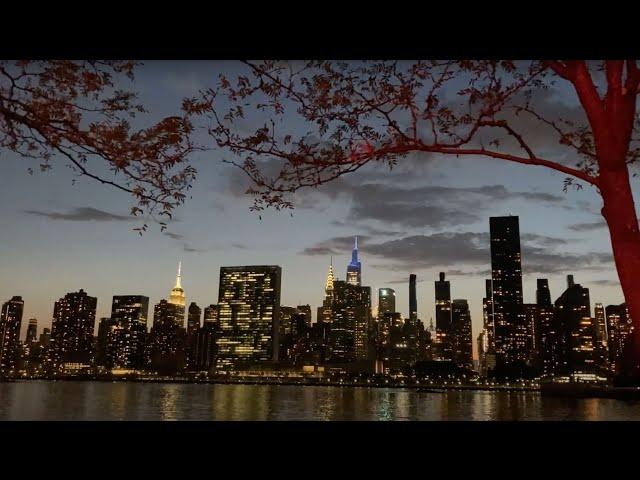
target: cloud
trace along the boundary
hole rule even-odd
[[[27,214],[45,217],[52,220],[75,221],[130,221],[135,219],[135,217],[115,214],[90,207],[78,207],[66,212],[47,212],[35,210],[23,210]]]
[[[454,275],[471,275],[486,276],[491,262],[489,234],[485,232],[443,232],[427,235],[414,235],[392,240],[375,242],[369,237],[364,237],[360,243],[363,257],[371,256],[373,261],[370,265],[397,271],[412,271],[437,267]],[[570,242],[566,240],[534,234],[523,234],[521,249],[523,274],[545,274],[584,271],[610,271],[614,269],[612,254],[605,252],[590,252],[578,254],[554,250],[557,247]],[[347,253],[352,247],[353,241],[352,237],[335,237],[304,249],[301,253],[305,255],[338,255]],[[387,265],[377,265],[376,260],[383,260]]]
[[[601,286],[611,286],[617,287],[621,286],[619,280],[601,279],[597,280],[588,282],[594,284]]]
[[[606,223],[600,220],[593,222],[579,223],[568,226],[569,230],[581,232],[586,231],[591,231],[606,228]]]
[[[201,249],[195,248],[186,243],[184,243],[183,246],[183,251],[187,253],[203,253],[207,251],[206,249]]]
[[[178,234],[166,231],[162,233],[172,239],[176,240],[180,240],[184,238],[185,237],[181,234]]]

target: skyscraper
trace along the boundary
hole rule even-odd
[[[624,357],[626,344],[634,328],[627,306],[625,303],[618,305],[608,305],[605,310],[606,315],[607,341],[609,361],[609,367],[612,373],[620,373],[620,368]]]
[[[182,316],[175,319],[178,323],[180,327],[184,327],[184,318],[186,302],[185,295],[184,291],[181,284],[181,262],[179,262],[178,268],[178,272],[176,278],[176,283],[170,293],[168,301],[170,304],[182,307]],[[178,312],[177,308],[175,312]]]
[[[19,338],[23,312],[24,308],[24,302],[21,296],[15,296],[3,304],[0,314],[0,374],[7,375],[15,370],[19,352]]]
[[[51,336],[52,348],[52,358],[54,370],[58,372],[70,373],[88,369],[91,365],[93,350],[93,338],[97,301],[97,297],[91,297],[81,288],[78,292],[69,293],[55,303],[54,307]]]
[[[473,346],[471,317],[468,303],[466,299],[454,299],[451,308],[451,335],[452,357],[453,361],[460,367],[473,368]]]
[[[559,368],[555,375],[560,376],[567,376],[574,380],[595,380],[600,372],[597,360],[596,349],[596,330],[595,319],[591,318],[591,313],[589,295],[589,290],[574,282],[573,275],[567,275],[567,288],[555,303],[555,321],[559,326],[561,341],[561,359]]]
[[[603,370],[608,370],[609,365],[608,357],[607,334],[605,309],[602,303],[596,303],[594,309],[594,316],[596,328],[596,343],[597,361]]]
[[[329,343],[330,353],[329,360],[333,363],[346,363],[368,359],[368,330],[371,300],[370,287],[364,287],[343,281],[334,281],[334,296],[332,306],[332,321],[329,336]]]
[[[204,309],[204,321],[202,326],[198,331],[196,335],[195,361],[196,371],[204,371],[209,372],[215,369],[215,363],[216,347],[215,342],[218,319],[217,310],[217,304],[212,304]]]
[[[201,308],[194,302],[191,302],[188,309],[187,332],[187,335],[194,335],[200,327],[202,312]]]
[[[236,266],[236,267],[220,267],[218,310],[218,329],[216,338],[217,358],[217,368],[221,370],[233,370],[264,366],[278,361],[281,279],[282,272],[280,266]]]
[[[411,320],[418,320],[417,311],[417,305],[416,282],[416,278],[417,278],[415,274],[410,274],[409,281],[409,316]]]
[[[536,301],[537,311],[537,318],[538,346],[541,364],[541,373],[545,376],[551,376],[560,368],[562,339],[560,335],[559,325],[555,321],[555,310],[551,300],[551,295],[547,279],[537,279]]]
[[[390,288],[379,288],[378,291],[378,316],[381,317],[388,313],[392,313],[396,312],[396,297],[395,290]]]
[[[317,322],[320,324],[330,324],[332,320],[331,316],[333,311],[331,309],[333,300],[334,284],[335,279],[332,264],[332,258],[329,268],[325,285],[325,293],[322,306],[318,307],[317,312]]]
[[[518,377],[523,375],[529,355],[527,337],[527,328],[523,308],[521,259],[519,225],[518,216],[490,217],[490,232],[491,252],[493,319],[495,335],[496,367],[497,376]]]
[[[28,327],[27,329],[25,343],[30,344],[36,342],[37,342],[38,338],[37,331],[37,319],[33,318],[31,318],[28,323]]]
[[[209,322],[217,323],[218,315],[217,316],[218,309],[217,304],[212,304],[207,307],[205,307],[204,312],[204,323]]]
[[[188,309],[185,352],[186,356],[186,366],[189,371],[196,371],[197,367],[196,352],[197,334],[201,327],[201,322],[202,310],[195,302],[191,302]]]
[[[435,300],[436,322],[435,357],[436,360],[453,360],[451,341],[451,299],[450,282],[445,280],[445,272],[439,272],[439,281],[435,281]]]
[[[358,258],[358,250],[357,235],[355,238],[354,247],[352,251],[352,258],[350,263],[348,264],[347,269],[346,279],[347,283],[358,286],[361,285],[361,263]]]
[[[107,333],[106,366],[111,369],[139,370],[143,368],[145,363],[145,348],[147,332],[147,325],[149,298],[141,295],[118,295],[112,297],[111,316]]]

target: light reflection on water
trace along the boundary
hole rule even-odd
[[[524,393],[451,391],[444,393],[418,393],[410,389],[350,388],[308,386],[242,385],[108,383],[104,382],[62,382],[31,381],[0,384],[0,419],[5,420],[481,420],[640,420],[640,403],[605,399],[577,399],[543,398],[535,393]]]

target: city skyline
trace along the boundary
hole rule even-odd
[[[301,192],[292,218],[287,212],[267,211],[259,215],[249,211],[250,200],[244,193],[249,183],[242,173],[222,163],[219,152],[193,154],[199,176],[186,204],[177,209],[167,231],[161,234],[157,225],[140,238],[131,229],[143,221],[129,218],[129,197],[83,178],[72,185],[72,174],[60,164],[49,173],[29,175],[25,161],[8,152],[5,156],[7,171],[0,181],[0,221],[12,228],[4,230],[0,253],[4,262],[0,285],[3,300],[19,294],[25,299],[25,318],[38,318],[40,330],[51,323],[53,301],[82,287],[98,299],[97,319],[108,315],[111,295],[138,294],[149,296],[151,305],[165,297],[178,261],[184,261],[186,301],[205,306],[216,301],[217,281],[210,272],[225,264],[277,264],[283,268],[283,305],[310,304],[314,309],[321,304],[327,265],[332,254],[338,278],[344,279],[353,237],[358,235],[364,282],[375,292],[382,287],[395,288],[399,310],[408,317],[408,275],[417,274],[418,315],[427,326],[434,313],[432,282],[442,270],[452,282],[453,296],[469,300],[474,333],[482,327],[482,300],[489,257],[487,217],[511,212],[520,216],[523,247],[524,302],[534,301],[536,277],[548,278],[553,298],[563,291],[566,274],[574,274],[580,283],[590,288],[592,297],[605,304],[620,304],[623,299],[611,258],[610,240],[599,213],[600,201],[591,187],[562,193],[563,174],[479,158],[441,160],[436,156],[414,156],[402,161],[392,172],[382,165],[365,166],[358,174],[314,190]],[[239,68],[232,62],[149,62],[140,69],[134,84],[154,115],[171,114],[184,96],[206,87],[219,72],[232,73]],[[547,107],[575,113],[575,98],[561,90],[549,92],[543,102]],[[549,143],[550,155],[555,155],[554,145]]]

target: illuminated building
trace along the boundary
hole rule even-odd
[[[78,292],[68,293],[54,304],[54,308],[51,335],[51,358],[54,372],[77,373],[90,368],[93,354],[93,337],[97,302],[97,298],[88,296],[81,288]]]
[[[304,322],[307,327],[310,328],[312,323],[312,317],[311,306],[307,304],[308,305],[298,305],[297,308],[298,314],[303,315],[304,319]]]
[[[217,356],[216,363],[218,370],[235,370],[255,366],[271,364],[278,361],[281,281],[281,266],[237,266],[237,267],[220,267],[218,310],[218,329],[216,339]]]
[[[20,345],[19,338],[24,306],[24,302],[20,296],[14,296],[3,304],[0,314],[0,373],[5,375],[15,373],[16,365],[19,358],[20,350]]]
[[[492,293],[492,321],[494,329],[494,345],[496,356],[496,364],[495,375],[499,377],[520,377],[524,374],[529,357],[526,322],[523,309],[521,259],[519,225],[518,216],[490,217],[490,234],[492,279],[491,283]]]
[[[473,346],[471,317],[467,300],[463,299],[454,299],[451,305],[451,337],[452,359],[457,366],[464,368],[473,368]]]
[[[605,309],[602,303],[596,303],[594,309],[594,316],[596,328],[596,349],[598,365],[604,370],[608,370],[609,368],[608,350],[607,341],[607,330]]]
[[[288,362],[290,359],[290,355],[294,345],[294,341],[292,333],[293,321],[297,311],[297,307],[281,306],[280,309],[279,334],[279,362]]]
[[[450,282],[445,280],[445,272],[439,272],[439,281],[435,281],[435,302],[436,324],[435,353],[435,360],[445,361],[453,359],[451,340],[451,301]]]
[[[485,296],[483,299],[483,328],[481,334],[481,341],[482,349],[478,349],[480,375],[483,377],[492,376],[495,368],[496,361],[495,348],[495,332],[493,320],[492,282],[490,278],[485,281]]]
[[[108,364],[107,353],[110,328],[116,323],[109,317],[103,317],[99,319],[98,328],[98,332],[95,345],[94,364],[98,367],[112,368]]]
[[[396,312],[396,297],[395,290],[390,288],[379,288],[378,291],[378,315],[382,316],[387,313],[392,313]]]
[[[37,319],[33,318],[29,319],[28,324],[25,341],[28,345],[29,344],[37,342],[38,338],[37,333]]]
[[[355,239],[354,247],[352,251],[352,257],[351,262],[347,265],[346,282],[353,285],[360,286],[361,284],[361,263],[358,258],[358,252],[357,235]]]
[[[561,349],[563,342],[560,332],[559,326],[555,320],[555,309],[551,300],[551,295],[547,279],[537,279],[536,301],[537,311],[537,316],[538,348],[540,360],[541,374],[544,376],[551,376],[560,369],[561,362]]]
[[[523,304],[523,310],[526,327],[526,336],[527,344],[526,348],[529,353],[527,364],[533,369],[537,371],[539,355],[538,354],[539,334],[537,325],[539,316],[538,313],[538,308],[537,304]]]
[[[609,367],[612,373],[620,373],[620,371],[626,344],[633,330],[632,318],[630,318],[628,309],[625,303],[618,305],[608,305],[605,310],[606,317],[607,341],[609,360]]]
[[[332,320],[329,336],[330,361],[334,363],[347,363],[357,361],[364,361],[368,359],[368,337],[371,303],[371,294],[370,287],[364,287],[343,281],[335,281],[333,285]]]
[[[317,322],[320,324],[327,325],[331,323],[332,319],[332,311],[331,311],[333,299],[334,285],[335,278],[331,260],[325,285],[325,293],[322,306],[318,307],[317,312]]]
[[[187,335],[194,335],[201,326],[200,321],[201,323],[202,310],[195,302],[191,302],[191,303],[188,309],[187,332]]]
[[[591,312],[589,296],[589,290],[575,283],[572,275],[567,276],[567,288],[555,303],[555,316],[554,320],[557,324],[560,332],[560,364],[554,376],[567,377],[575,381],[588,381],[597,380],[600,375],[596,352],[596,328],[595,321],[591,316]]]
[[[171,291],[169,296],[168,303],[181,307],[182,307],[182,316],[175,319],[179,327],[184,327],[184,318],[186,302],[185,295],[184,291],[181,284],[181,262],[179,262],[177,275],[176,279],[176,283]],[[180,310],[176,309],[176,313]]]
[[[101,335],[100,328],[104,328],[107,330],[106,352],[104,366],[110,369],[141,370],[145,365],[145,348],[147,333],[147,324],[149,299],[145,296],[139,295],[119,295],[112,298],[111,315],[110,319],[105,320],[105,327],[100,324],[98,336],[99,340]]]

